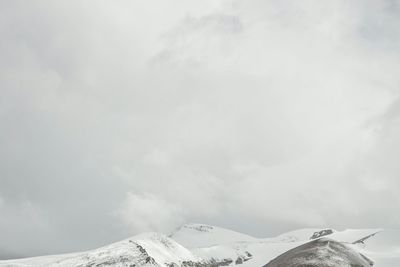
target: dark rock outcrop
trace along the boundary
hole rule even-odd
[[[325,230],[318,231],[313,233],[313,234],[310,238],[311,240],[314,239],[328,235],[332,234],[333,232],[333,230],[331,229],[323,229]]]

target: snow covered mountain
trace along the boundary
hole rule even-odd
[[[258,238],[219,227],[202,224],[185,224],[167,236],[159,233],[146,233],[103,247],[90,251],[68,254],[13,260],[0,261],[0,267],[92,267],[121,266],[138,267],[144,266],[163,267],[200,267],[239,266],[243,267],[280,266],[296,266],[277,264],[286,261],[294,261],[309,253],[318,258],[331,257],[342,258],[342,263],[347,261],[349,265],[369,267],[371,262],[375,262],[376,267],[389,267],[400,266],[400,231],[390,231],[379,229],[361,229],[338,231],[331,229],[301,229],[270,238]],[[329,266],[347,266],[347,265],[325,265]]]
[[[157,233],[145,233],[116,243],[87,252],[63,255],[39,257],[21,260],[0,261],[0,266],[14,267],[31,266],[71,267],[114,266],[118,267],[149,266],[161,267],[182,266],[191,266],[201,262],[200,258],[173,240],[164,235]]]

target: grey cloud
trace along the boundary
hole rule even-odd
[[[170,31],[163,35],[162,40],[164,44],[162,51],[158,52],[151,61],[151,65],[156,66],[165,64],[177,67],[188,65],[194,67],[204,65],[208,58],[213,56],[216,50],[221,54],[226,54],[230,47],[234,47],[238,37],[237,35],[243,32],[243,23],[238,15],[234,15],[219,13],[207,15],[199,17],[194,17],[190,16],[185,18]]]
[[[392,211],[400,207],[397,181],[398,111],[399,66],[396,35],[399,21],[388,1],[319,2],[267,1],[212,1],[196,2],[175,0],[173,6],[155,0],[148,4],[137,1],[108,2],[72,1],[63,4],[47,1],[25,3],[21,1],[1,2],[0,51],[0,210],[1,257],[12,254],[32,255],[64,252],[92,248],[147,230],[167,231],[185,220],[215,224],[260,236],[272,235],[294,228],[314,226],[349,227],[395,227],[400,221],[399,215]]]

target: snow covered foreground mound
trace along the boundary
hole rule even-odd
[[[335,267],[339,266],[344,267],[369,267],[373,265],[372,261],[360,253],[349,247],[339,242],[325,238],[322,238],[315,240],[299,246],[282,254],[263,267],[296,267],[300,266],[315,267]]]
[[[400,231],[384,231],[380,229],[365,229],[338,231],[331,229],[303,229],[290,232],[271,238],[257,238],[223,228],[201,224],[187,224],[182,226],[168,236],[156,233],[149,233],[140,235],[91,251],[69,254],[31,258],[15,260],[0,261],[0,267],[97,267],[118,266],[139,267],[143,266],[164,267],[217,267],[221,266],[242,267],[260,267],[265,265],[281,255],[296,247],[302,249],[301,245],[309,246],[316,243],[315,248],[308,250],[318,256],[325,255],[335,257],[340,256],[345,259],[348,254],[355,255],[363,254],[374,261],[376,267],[400,267]],[[323,265],[319,264],[314,266],[364,266],[355,261],[354,265]],[[330,246],[322,246],[327,239]],[[291,266],[289,265],[266,265],[269,266]],[[361,260],[369,261],[361,256]]]

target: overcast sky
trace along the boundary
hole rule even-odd
[[[306,227],[331,227],[339,229],[369,227],[394,228],[400,226],[400,2],[393,0],[360,0],[350,1],[228,0],[38,1],[0,0],[0,258],[66,252],[93,248],[146,231],[168,232],[184,222],[199,222],[218,225],[261,237],[276,235],[285,231]]]

